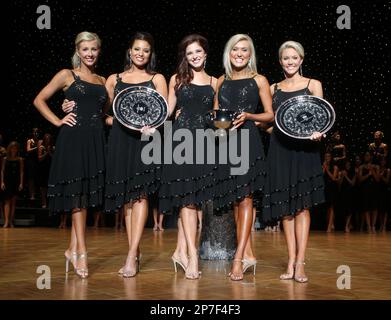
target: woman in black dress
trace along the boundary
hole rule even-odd
[[[1,169],[1,189],[3,192],[2,196],[4,199],[4,223],[3,228],[14,227],[14,218],[15,210],[16,198],[19,192],[23,189],[24,171],[24,159],[19,156],[19,145],[15,140],[8,145],[6,157],[3,158]]]
[[[310,226],[310,214],[309,209],[318,204],[324,202],[324,183],[318,143],[313,140],[319,140],[321,135],[315,131],[312,135],[311,140],[299,141],[292,139],[285,135],[275,125],[272,130],[267,165],[267,180],[263,212],[264,220],[282,219],[284,232],[288,249],[288,264],[286,272],[279,277],[283,280],[294,279],[299,282],[309,281],[304,271],[305,256]],[[276,110],[285,101],[290,98],[301,95],[323,96],[321,83],[317,80],[307,78],[302,76],[300,72],[304,57],[304,49],[298,42],[289,41],[282,44],[279,50],[279,61],[285,75],[285,79],[278,83],[274,84],[270,87],[273,98],[273,109]]]
[[[74,265],[76,274],[82,278],[88,277],[87,252],[85,235],[87,208],[101,206],[103,201],[105,166],[103,109],[107,99],[107,95],[104,78],[95,73],[95,67],[99,55],[101,41],[96,34],[88,32],[82,32],[77,35],[75,42],[75,51],[72,61],[74,70],[64,69],[57,73],[35,98],[34,105],[43,116],[54,125],[61,128],[56,141],[56,149],[53,158],[49,176],[48,195],[50,212],[55,214],[64,212],[72,214],[72,230],[69,248],[65,251],[66,263],[66,272],[70,262]],[[60,119],[50,110],[47,102],[58,90],[63,90],[67,99],[76,103],[71,113]]]
[[[340,134],[338,131],[334,133],[333,134],[331,138],[332,140],[330,145],[328,146],[327,151],[331,153],[333,162],[337,165],[338,169],[342,170],[344,167],[346,159],[346,146],[342,143]]]
[[[177,117],[173,125],[173,135],[180,134],[179,130],[184,129],[191,134],[191,141],[187,140],[193,149],[193,153],[189,161],[179,164],[174,157],[172,164],[164,164],[161,179],[161,187],[159,193],[159,205],[161,212],[165,213],[175,208],[179,209],[180,218],[178,222],[178,244],[186,243],[187,250],[181,250],[180,244],[176,249],[172,257],[175,268],[178,263],[185,271],[187,279],[199,279],[198,262],[198,253],[196,245],[197,223],[197,211],[201,206],[202,202],[213,198],[213,165],[206,164],[207,154],[203,158],[201,163],[197,163],[196,131],[206,129],[206,113],[212,110],[217,79],[205,73],[205,65],[208,52],[208,44],[205,38],[195,33],[184,38],[180,43],[178,49],[178,61],[177,72],[171,78],[169,85],[169,92],[168,101],[171,114],[178,107]],[[173,151],[181,142],[173,141],[166,141],[172,144]],[[214,144],[214,136],[209,136],[209,140]],[[203,149],[207,152],[211,150]]]
[[[378,210],[380,221],[380,232],[386,232],[388,214],[390,207],[391,187],[390,183],[391,179],[391,169],[387,167],[387,161],[384,156],[380,161],[378,178],[379,182],[379,201]]]
[[[327,152],[324,156],[323,169],[324,178],[325,182],[325,193],[327,209],[327,232],[331,232],[335,230],[335,224],[334,226],[335,216],[335,207],[337,202],[338,194],[338,182],[339,170],[337,165],[333,161],[332,154]]]
[[[42,208],[47,208],[47,197],[48,183],[51,164],[52,159],[54,152],[54,147],[52,138],[51,134],[45,134],[42,140],[39,141],[38,146],[38,177],[37,181],[41,191],[41,202]]]
[[[341,211],[345,214],[346,219],[345,220],[345,232],[349,233],[351,228],[351,218],[354,211],[354,202],[357,201],[357,195],[355,191],[356,177],[356,173],[354,168],[349,160],[347,160],[343,169],[339,171],[339,179],[340,195],[339,199]]]
[[[357,194],[356,200],[354,203],[355,218],[357,229],[361,232],[362,232],[364,228],[365,216],[363,209],[361,193],[361,183],[359,175],[361,164],[362,166],[362,159],[360,155],[355,155],[354,158],[354,168],[356,177],[356,181],[354,189],[356,196]]]
[[[236,154],[241,154],[242,159],[249,167],[241,168],[234,173],[231,169],[237,169],[238,165],[233,163],[229,157],[227,165],[219,163],[215,184],[215,194],[214,203],[215,209],[233,206],[236,219],[237,241],[237,246],[230,274],[231,280],[242,280],[244,272],[251,266],[255,269],[256,259],[252,251],[250,235],[253,218],[253,193],[264,188],[266,173],[266,165],[264,148],[260,133],[255,122],[261,122],[265,123],[273,121],[272,103],[268,80],[257,72],[255,49],[251,38],[247,35],[238,34],[231,37],[225,47],[223,58],[225,74],[218,79],[218,93],[214,108],[229,109],[240,113],[234,121],[234,125],[226,139],[220,139],[220,143],[229,143],[230,155],[232,146],[236,147]],[[242,149],[248,147],[248,152]]]
[[[372,155],[368,150],[364,155],[364,163],[360,167],[358,176],[361,184],[360,192],[361,190],[362,208],[364,213],[364,217],[367,225],[367,233],[376,233],[377,207],[378,209],[378,174],[379,170],[378,166],[372,163]]]
[[[140,257],[139,246],[148,214],[148,197],[156,192],[159,188],[160,168],[159,164],[145,164],[141,158],[141,150],[149,141],[141,141],[141,132],[125,128],[116,119],[109,115],[105,123],[112,123],[112,127],[108,141],[107,168],[105,198],[105,211],[114,213],[124,208],[125,221],[129,245],[129,251],[125,264],[118,272],[125,277],[134,277],[139,270]],[[131,39],[129,48],[126,52],[125,72],[113,74],[107,79],[106,87],[111,103],[116,95],[124,89],[134,86],[145,86],[156,90],[166,98],[167,94],[167,86],[164,76],[155,72],[155,60],[154,41],[151,35],[145,32],[138,32]],[[142,132],[148,133],[149,128],[143,128]],[[108,113],[112,115],[112,111]]]
[[[368,150],[370,152],[372,156],[372,160],[373,164],[379,165],[380,161],[383,157],[387,158],[388,154],[388,147],[386,143],[382,142],[382,140],[384,137],[384,135],[382,131],[376,131],[374,134],[374,140],[371,144],[370,142]]]
[[[39,128],[33,128],[32,130],[31,137],[27,140],[26,145],[26,169],[28,186],[29,196],[29,200],[35,200],[35,190],[37,182],[38,162],[38,154],[39,132]]]

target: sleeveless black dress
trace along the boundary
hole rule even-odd
[[[243,174],[232,174],[231,168],[237,168],[240,166],[234,163],[227,155],[227,164],[219,163],[215,177],[214,208],[218,210],[223,209],[227,209],[235,202],[242,200],[244,197],[252,195],[256,191],[264,190],[266,175],[266,161],[263,142],[260,132],[253,121],[246,121],[243,125],[236,130],[232,131],[223,139],[218,139],[220,144],[226,145],[227,150],[234,151],[235,155],[241,156],[242,164],[247,163],[247,168],[241,172]],[[258,113],[262,112],[258,86],[254,78],[245,78],[247,79],[231,80],[225,79],[220,88],[218,98],[220,109],[227,109],[239,112]],[[245,152],[245,145],[242,145],[242,135],[244,139],[243,141],[248,147],[248,152]],[[237,140],[230,140],[236,135]],[[234,146],[235,150],[230,147]]]
[[[339,158],[343,156],[343,147],[337,146],[333,146],[333,147],[331,151],[333,159],[335,158]],[[335,162],[334,160],[334,164],[341,170],[343,169],[345,164],[345,160],[344,159],[340,159]]]
[[[38,160],[38,153],[37,144],[32,138],[28,140],[32,140],[31,147],[36,149],[29,152],[26,152],[26,158],[25,162],[27,177],[28,180],[34,180],[34,182],[37,178]]]
[[[345,177],[344,177],[341,184],[340,189],[340,206],[343,213],[347,215],[352,213],[354,209],[355,205],[355,201],[357,201],[357,196],[355,192],[356,189],[354,185],[353,186],[349,183]],[[348,177],[351,181],[355,176],[355,171],[356,170],[352,169],[347,172]]]
[[[267,163],[267,180],[263,208],[263,219],[266,221],[277,219],[287,215],[292,215],[301,210],[315,206],[325,201],[323,172],[320,158],[319,143],[308,140],[303,141],[291,138],[282,133],[275,124],[270,139]],[[311,94],[308,88],[290,92],[281,91],[276,84],[273,99],[273,110],[276,111],[279,106],[285,101],[290,98],[301,95]]]
[[[211,85],[200,85],[190,84],[186,86],[181,86],[177,92],[177,105],[181,110],[180,114],[173,124],[173,136],[179,133],[178,129],[187,129],[186,131],[191,133],[191,138],[186,140],[191,143],[192,150],[192,154],[188,153],[188,161],[179,164],[173,159],[172,164],[164,164],[162,171],[161,184],[159,192],[159,210],[164,213],[170,211],[174,208],[180,208],[191,205],[199,208],[202,202],[213,198],[213,172],[214,164],[207,164],[207,142],[204,142],[203,149],[204,154],[197,164],[197,143],[196,134],[198,128],[200,133],[207,128],[206,121],[206,113],[213,109],[214,90]],[[172,141],[173,156],[178,145],[183,144],[184,138],[181,138],[182,142],[176,141]],[[210,143],[215,144],[215,139],[213,134],[206,136]],[[166,140],[171,140],[171,136],[166,136]],[[184,161],[186,155],[182,155]],[[167,151],[167,144],[165,143]]]
[[[367,211],[371,211],[377,209],[378,205],[378,184],[372,174],[366,180],[361,182],[361,194],[362,208],[364,212]],[[364,165],[362,169],[362,175],[364,176],[368,174],[369,173],[369,169]]]
[[[114,117],[112,128],[108,139],[107,156],[106,188],[105,193],[105,211],[113,213],[119,210],[125,204],[148,196],[157,191],[159,186],[160,172],[161,166],[154,164],[144,164],[141,158],[142,149],[149,141],[141,141],[141,132],[129,129],[121,125]],[[145,82],[134,84],[122,82],[122,80],[117,74],[117,82],[114,91],[115,96],[121,91],[129,87],[138,86],[146,86],[155,89],[152,79]]]
[[[325,202],[326,202],[328,206],[333,206],[336,204],[338,197],[338,186],[336,181],[332,180],[330,176],[325,172],[324,171],[325,191]],[[332,174],[334,169],[334,164],[330,163],[328,169]]]
[[[4,175],[4,179],[5,189],[3,193],[3,199],[7,199],[11,198],[19,193],[19,188],[21,175],[20,174],[20,161],[22,161],[18,159],[14,160],[8,160],[6,157],[2,160],[5,161]]]
[[[375,144],[376,143],[371,143],[368,150],[371,154],[372,156],[372,163],[378,165],[379,165],[382,158],[384,157],[385,153],[386,150],[385,150],[384,146]]]
[[[389,211],[390,204],[390,200],[391,192],[390,183],[386,184],[383,180],[380,180],[379,185],[378,208],[379,212],[383,213]],[[385,170],[379,174],[385,179],[388,173],[388,170]]]
[[[44,159],[38,162],[38,177],[37,182],[38,180],[38,186],[43,187],[47,187],[48,183],[50,170],[52,159],[52,155],[48,152],[46,151],[44,146],[41,146],[42,149],[43,147],[43,151],[44,155],[46,152],[46,155]]]
[[[103,115],[103,109],[107,99],[107,93],[104,85],[90,83],[82,80],[72,72],[74,81],[65,92],[66,99],[75,101],[76,104],[72,112],[76,114],[76,125],[72,127],[64,124],[61,128],[56,141],[56,146],[51,165],[49,176],[48,188],[49,208],[51,213],[65,212],[69,213],[75,208],[100,207],[103,203],[103,195],[105,168],[105,147]]]

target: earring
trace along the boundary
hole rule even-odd
[[[300,75],[303,76],[302,65],[300,65],[299,72]]]
[[[203,65],[204,70],[206,66],[206,60],[205,58]]]

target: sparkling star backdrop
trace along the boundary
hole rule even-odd
[[[265,75],[271,83],[283,80],[283,74],[279,65],[277,53],[279,46],[286,40],[295,40],[302,43],[307,53],[302,67],[304,75],[322,81],[325,98],[336,108],[337,118],[334,130],[339,129],[350,155],[364,151],[372,139],[374,130],[385,131],[385,141],[390,142],[390,38],[391,1],[318,1],[291,1],[284,3],[273,1],[242,1],[232,4],[222,1],[97,1],[93,0],[77,1],[12,1],[8,16],[12,20],[6,31],[10,35],[11,41],[4,52],[10,57],[3,61],[10,70],[10,88],[3,93],[13,98],[6,108],[0,129],[6,142],[15,139],[23,143],[32,127],[39,126],[43,132],[57,133],[57,129],[41,117],[32,104],[34,97],[56,72],[63,68],[71,68],[70,59],[74,50],[74,39],[77,33],[86,30],[98,33],[103,41],[101,57],[97,72],[106,77],[113,73],[122,71],[124,54],[131,36],[135,31],[148,31],[155,37],[159,71],[168,79],[175,72],[178,42],[187,34],[200,33],[208,38],[210,47],[206,70],[212,75],[219,76],[223,73],[222,56],[224,46],[229,37],[237,33],[247,33],[253,38],[256,48],[259,72]],[[51,30],[38,30],[36,23],[38,16],[37,7],[44,4],[51,8]],[[351,13],[351,30],[338,30],[336,22],[338,18],[337,7],[342,4],[349,6]],[[61,116],[60,105],[64,95],[59,92],[50,102],[50,107]]]

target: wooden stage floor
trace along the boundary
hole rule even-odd
[[[226,277],[230,264],[224,261],[201,261],[202,277],[198,280],[186,280],[182,270],[175,274],[170,258],[176,243],[176,229],[170,229],[160,232],[154,232],[150,229],[145,229],[141,245],[142,255],[141,272],[134,278],[124,279],[116,273],[126,257],[127,249],[126,233],[109,228],[93,229],[89,228],[87,232],[89,249],[89,264],[90,278],[82,280],[72,273],[65,277],[63,252],[66,247],[70,234],[70,229],[40,228],[26,228],[4,229],[0,228],[0,300],[15,299],[19,300],[42,299],[88,299],[92,300],[101,299],[185,300],[202,299],[230,300],[297,299],[303,300],[326,299],[373,299],[378,300],[391,299],[391,233],[376,234],[356,233],[345,234],[340,232],[330,234],[315,231],[311,232],[308,249],[306,270],[310,279],[308,284],[300,284],[293,281],[279,281],[279,274],[284,271],[286,259],[286,247],[283,233],[273,233],[261,231],[252,233],[258,259],[258,263],[256,276],[246,272],[244,281],[234,282]],[[337,272],[337,268],[342,265],[349,266],[351,274],[351,289],[337,289],[337,278],[342,275]],[[41,265],[49,266],[51,274],[50,289],[37,289],[37,280],[40,275],[36,269]]]

